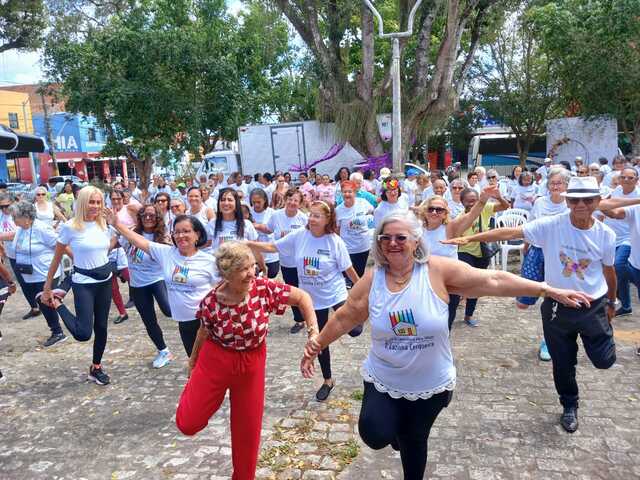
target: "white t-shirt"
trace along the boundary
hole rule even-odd
[[[109,258],[110,262],[115,263],[118,271],[128,268],[128,262],[126,253],[122,247],[119,247],[114,249],[109,252]]]
[[[11,215],[2,213],[0,216],[0,231],[4,233],[7,232],[12,232],[16,230],[16,226]],[[15,259],[15,251],[14,246],[12,240],[4,240],[3,243],[7,257],[11,259]]]
[[[53,258],[55,248],[57,241],[57,235],[50,224],[37,219],[33,223],[31,228],[27,230],[18,227],[13,241],[16,257],[16,262],[20,264],[33,265],[33,274],[21,274],[27,283],[45,282],[49,267]],[[60,274],[59,268],[54,277],[57,278]]]
[[[625,220],[630,227],[630,243],[632,247],[629,258],[629,263],[635,268],[640,270],[640,205],[637,205],[625,208]]]
[[[160,264],[153,259],[153,257],[129,243],[127,239],[121,236],[119,242],[122,246],[126,254],[130,276],[130,286],[136,288],[147,286],[157,282],[163,280],[163,272]],[[152,233],[144,233],[143,231],[142,236],[147,240],[152,241],[154,236]]]
[[[169,303],[173,319],[179,322],[184,321],[190,321],[195,319],[200,302],[220,279],[218,275],[213,256],[200,250],[190,257],[185,257],[181,255],[176,247],[160,243],[150,242],[150,254],[161,266],[163,276],[167,289]]]
[[[537,194],[538,189],[536,185],[532,184],[533,185],[525,186],[519,185],[515,187],[512,193],[513,208],[520,208],[528,210],[531,210]]]
[[[541,218],[563,214],[569,211],[569,210],[564,200],[560,203],[553,203],[549,196],[537,198],[531,211],[529,217],[529,222]],[[541,248],[538,245],[532,244],[534,246]]]
[[[397,210],[408,210],[408,205],[404,196],[399,197],[397,202],[392,204],[387,201],[381,201],[374,211],[374,223],[376,227],[380,224],[383,218],[387,215]]]
[[[611,187],[612,179],[615,175],[619,175],[621,172],[617,170],[610,170],[605,176],[602,183],[604,186]]]
[[[417,188],[417,184],[415,180],[404,179],[403,186],[402,190],[406,196],[408,205],[413,206],[415,205],[415,200]]]
[[[291,217],[287,216],[285,208],[274,212],[267,222],[267,227],[272,231],[275,240],[281,239],[291,232],[303,229],[307,224],[308,219],[307,215],[300,211],[297,212],[295,216]],[[296,267],[295,260],[291,257],[287,257],[280,255],[280,260],[281,266],[288,268],[292,268]]]
[[[336,217],[337,223],[340,229],[340,236],[346,244],[348,252],[352,254],[368,251],[371,247],[373,228],[373,207],[365,200],[361,198],[356,198],[353,206],[349,208],[343,203],[336,208]]]
[[[297,270],[299,286],[311,296],[314,309],[318,310],[331,307],[346,300],[347,296],[346,282],[342,273],[352,265],[345,243],[337,234],[327,234],[316,238],[308,229],[301,229],[291,233],[275,242],[281,258],[290,258],[294,259]]]
[[[592,227],[587,230],[578,229],[571,224],[569,213],[542,218],[524,225],[523,229],[525,240],[534,245],[538,245],[543,251],[545,262],[545,281],[553,287],[571,289],[583,292],[595,298],[599,298],[606,294],[608,289],[603,273],[602,266],[613,266],[615,257],[615,235],[613,231],[601,222],[595,220]]]
[[[452,199],[448,200],[447,201],[449,209],[449,217],[450,219],[454,219],[458,216],[465,211],[464,205],[460,202],[456,202]]]
[[[252,217],[255,223],[264,225],[268,225],[269,220],[275,212],[272,208],[268,207],[260,213],[256,212],[252,207],[251,211]],[[273,233],[269,234],[263,233],[256,230],[258,235],[258,241],[267,243],[271,243],[275,241],[275,237]],[[276,253],[263,253],[265,263],[273,263],[279,261],[279,255]]]
[[[630,226],[626,219],[614,219],[606,217],[604,223],[612,229],[616,235],[616,246],[626,245],[630,245]],[[610,198],[638,198],[640,194],[637,188],[628,194],[624,194],[621,186],[617,186],[611,193]]]
[[[236,240],[241,241],[243,240],[258,241],[258,235],[252,223],[248,220],[244,220],[244,237],[238,237],[236,226],[236,221],[222,221],[222,230],[215,234],[215,219],[206,225],[208,239],[212,241],[211,247],[207,250],[211,253],[218,249],[219,246],[226,242]]]
[[[74,229],[71,225],[71,220],[62,225],[59,235],[58,242],[64,245],[68,245],[73,253],[74,257],[73,261],[75,266],[88,270],[94,269],[103,266],[109,262],[109,250],[111,239],[114,233],[110,226],[105,231],[95,222],[84,222],[84,228],[81,230]],[[100,283],[100,281],[78,273],[73,273],[72,281],[79,284]]]
[[[428,245],[430,255],[447,257],[449,258],[458,259],[458,253],[457,246],[455,245],[442,244],[441,241],[447,239],[446,230],[446,225],[440,225],[437,229],[429,230],[424,226],[422,235],[424,242]]]

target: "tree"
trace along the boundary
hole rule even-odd
[[[34,50],[41,46],[43,33],[47,25],[46,13],[43,0],[3,0],[0,4],[0,53],[14,49]]]
[[[540,49],[531,24],[526,19],[526,5],[522,5],[497,35],[494,41],[490,42],[476,61],[470,88],[475,93],[481,107],[486,113],[511,129],[515,136],[521,166],[525,167],[529,150],[537,135],[544,133],[546,120],[558,109],[558,83],[545,53]]]
[[[46,62],[51,76],[63,83],[63,93],[68,97],[67,106],[74,112],[93,113],[108,133],[108,146],[102,153],[123,154],[135,163],[145,184],[150,173],[154,157],[169,158],[167,150],[179,155],[184,151],[191,151],[196,157],[213,149],[217,139],[233,140],[236,136],[238,126],[261,117],[265,110],[261,91],[256,86],[259,80],[267,83],[281,68],[277,63],[288,43],[287,30],[269,42],[271,51],[250,51],[240,32],[251,31],[259,37],[259,29],[253,25],[251,13],[247,14],[245,27],[241,28],[237,20],[227,14],[224,0],[148,0],[125,5],[114,13],[87,15],[84,8],[75,9],[76,15],[64,19],[63,26],[82,33],[61,34],[60,30],[47,41]],[[282,27],[275,23],[269,25],[274,30]]]
[[[578,113],[588,117],[596,115],[609,115],[617,119],[620,128],[630,138],[634,155],[640,155],[640,56],[640,24],[638,0],[555,0],[533,9],[531,16],[542,41],[542,47],[551,60],[554,70],[562,85],[561,91],[565,103]]]
[[[365,155],[381,155],[386,148],[379,134],[376,118],[379,108],[389,110],[390,82],[390,46],[388,41],[376,42],[373,15],[363,2],[348,0],[272,0],[287,17],[309,49],[317,65],[319,80],[318,116],[320,120],[335,121],[342,137]],[[494,14],[495,6],[500,0],[427,0],[421,6],[417,16],[414,36],[400,41],[402,62],[403,113],[402,145],[405,155],[415,139],[442,125],[457,105],[459,95],[483,30]],[[385,17],[385,29],[394,31],[406,29],[409,13],[416,0],[404,0],[397,2],[386,0],[375,4]],[[397,20],[393,19],[397,8]]]

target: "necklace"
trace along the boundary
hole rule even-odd
[[[401,286],[405,285],[411,279],[413,271],[413,267],[408,273],[408,275],[406,274],[402,276],[399,280],[397,278],[392,275],[390,275],[391,279],[392,280],[394,284]]]

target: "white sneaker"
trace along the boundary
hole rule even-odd
[[[165,350],[159,351],[155,358],[153,362],[153,367],[158,369],[163,367],[170,363],[174,358],[173,354],[167,349]]]

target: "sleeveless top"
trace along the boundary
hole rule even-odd
[[[207,217],[207,207],[203,204],[200,209],[197,213],[191,213],[191,209],[190,208],[187,214],[189,214],[188,215],[198,219],[202,224],[204,228],[208,225],[209,221]]]
[[[361,370],[364,380],[373,384],[377,390],[388,394],[393,398],[405,398],[409,400],[427,399],[436,394],[455,388],[456,374],[449,338],[448,319],[448,306],[431,288],[427,264],[415,264],[411,279],[404,289],[393,294],[386,286],[385,270],[379,267],[375,268],[369,299],[369,318],[371,326],[372,346]]]
[[[34,205],[36,209],[36,218],[39,220],[44,222],[49,225],[52,225],[54,220],[54,211],[52,202],[47,202],[45,210],[40,210],[37,204]]]
[[[429,248],[429,254],[431,255],[447,257],[458,260],[457,252],[458,252],[456,245],[445,245],[439,242],[442,240],[446,240],[446,225],[442,225],[433,230],[429,230],[425,227],[423,230],[423,239]]]

